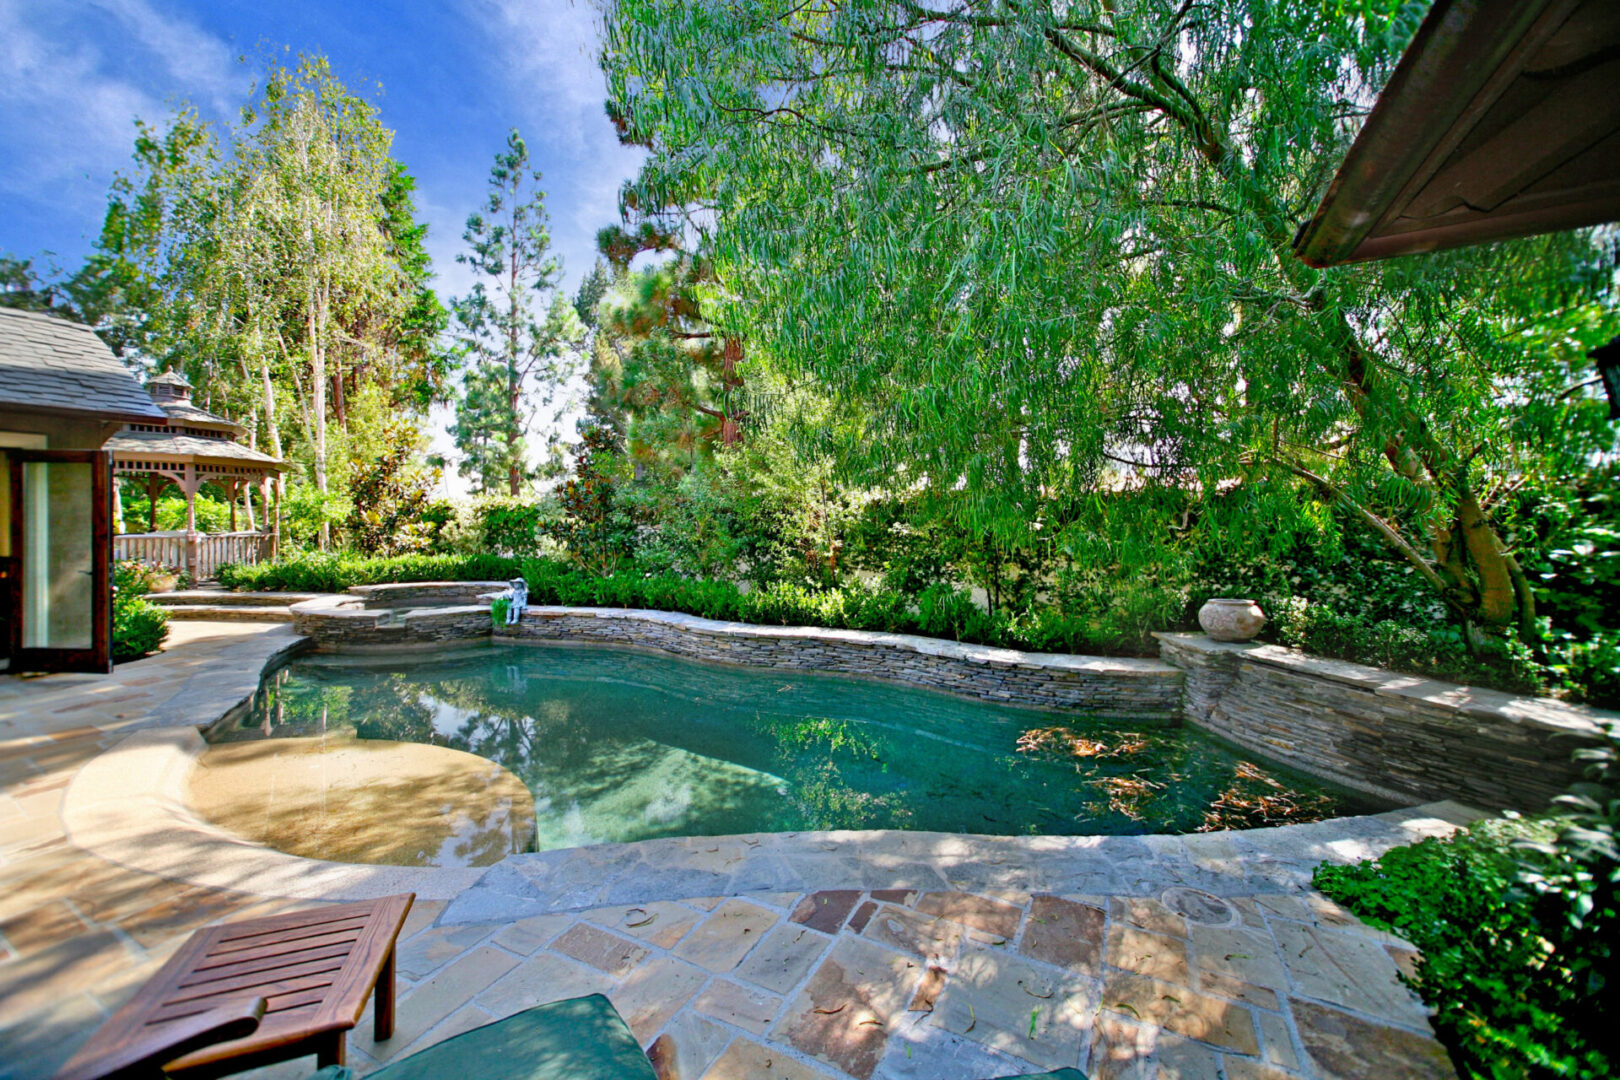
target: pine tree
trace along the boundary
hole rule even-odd
[[[519,496],[536,473],[529,462],[528,433],[540,409],[555,404],[577,361],[576,350],[586,333],[572,304],[558,291],[561,263],[551,252],[545,197],[522,136],[514,128],[491,170],[485,208],[469,217],[464,237],[469,249],[457,259],[482,277],[467,296],[452,301],[459,347],[468,364],[452,434],[465,457],[460,469],[487,492],[504,486],[508,495]]]

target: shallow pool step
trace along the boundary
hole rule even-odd
[[[278,622],[291,622],[294,616],[287,606],[239,606],[195,603],[191,604],[166,603],[161,605],[171,619],[192,620]]]
[[[280,592],[232,592],[219,589],[197,589],[149,594],[147,598],[152,602],[166,607],[205,605],[210,607],[259,608],[265,607],[284,608],[296,603],[313,598],[320,594]]]

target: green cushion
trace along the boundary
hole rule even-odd
[[[633,1035],[607,998],[599,994],[541,1005],[453,1037],[368,1074],[368,1080],[610,1080],[657,1080],[655,1072]]]

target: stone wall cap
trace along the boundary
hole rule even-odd
[[[509,587],[510,581],[480,580],[461,581],[391,582],[350,586],[345,592],[358,596],[385,595],[398,591],[462,591],[496,589],[503,589]]]
[[[1126,657],[1108,657],[1030,652],[963,643],[913,635],[815,627],[766,625],[713,620],[686,614],[643,609],[529,606],[525,614],[541,618],[579,617],[635,620],[662,623],[712,635],[828,641],[864,647],[883,646],[899,648],[930,656],[1054,670],[1154,678],[1180,674],[1180,669],[1162,660]]]
[[[1269,644],[1216,642],[1199,633],[1154,633],[1155,637],[1168,644],[1196,652],[1238,654],[1243,661],[1289,670],[1357,687],[1382,696],[1404,699],[1457,710],[1474,718],[1503,720],[1510,723],[1548,728],[1580,735],[1599,735],[1603,722],[1620,722],[1620,713],[1596,709],[1551,698],[1524,695],[1452,683],[1416,675],[1398,673],[1366,665],[1314,656],[1295,649]]]

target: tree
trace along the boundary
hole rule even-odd
[[[0,307],[57,314],[72,318],[76,314],[65,303],[62,286],[40,278],[35,270],[33,259],[0,254]]]
[[[1563,393],[1580,352],[1614,335],[1617,319],[1596,307],[1612,273],[1590,232],[1326,272],[1304,267],[1289,249],[1427,3],[1155,5],[1096,1],[1034,6],[997,0],[844,0],[809,6],[786,0],[616,0],[608,5],[602,61],[620,126],[654,153],[622,201],[660,207],[701,192],[706,215],[688,220],[740,305],[721,299],[715,317],[738,323],[789,378],[813,379],[842,405],[853,435],[841,443],[846,474],[866,482],[962,491],[951,504],[971,528],[1010,546],[1030,541],[1031,500],[1121,483],[1197,492],[1303,481],[1399,551],[1465,626],[1533,630],[1534,602],[1499,513],[1518,476],[1557,472],[1615,447],[1587,392]]]
[[[743,399],[741,340],[718,333],[703,320],[697,293],[710,274],[702,260],[683,255],[640,271],[623,271],[598,308],[600,322],[592,371],[593,390],[603,414],[625,418],[629,451],[640,463],[689,464],[699,455],[741,443],[747,413]]]
[[[394,345],[398,349],[407,377],[401,388],[401,398],[422,410],[445,397],[457,357],[441,345],[450,321],[450,314],[431,287],[433,268],[424,244],[429,226],[416,220],[414,197],[416,182],[401,162],[392,162],[387,185],[381,197],[383,211],[382,228],[393,258],[413,290],[398,325]]]
[[[390,444],[370,395],[378,387],[416,423],[429,401],[443,396],[450,360],[438,341],[448,317],[430,288],[432,269],[422,243],[426,228],[414,220],[413,179],[389,154],[392,135],[368,102],[342,85],[322,56],[301,56],[295,65],[271,68],[235,128],[215,129],[184,108],[163,131],[138,122],[133,171],[115,180],[97,250],[65,287],[81,317],[93,324],[116,352],[186,373],[205,407],[248,423],[250,443],[306,465],[323,506],[342,503],[356,449]],[[330,514],[319,528],[323,543],[330,539]]]
[[[468,295],[453,301],[457,339],[468,366],[452,433],[463,455],[462,473],[474,477],[483,492],[505,485],[508,495],[519,496],[535,472],[529,462],[528,433],[542,406],[555,405],[577,362],[573,351],[584,338],[584,329],[572,304],[557,290],[561,264],[550,252],[550,236],[540,173],[531,169],[528,149],[515,128],[492,166],[484,211],[469,216],[464,237],[469,249],[457,259],[482,276]],[[555,440],[555,414],[550,425]]]
[[[576,312],[581,322],[589,329],[593,330],[598,326],[597,306],[610,287],[613,280],[604,261],[599,258],[577,288],[573,301]]]

